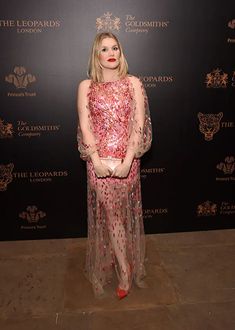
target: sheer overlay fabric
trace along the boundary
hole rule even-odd
[[[131,284],[133,280],[137,286],[143,287],[146,274],[145,265],[145,241],[142,208],[140,176],[140,157],[150,148],[152,139],[152,129],[147,96],[143,85],[139,79],[131,76],[127,76],[114,82],[96,83],[91,81],[87,97],[87,101],[83,108],[79,109],[79,121],[77,134],[78,148],[81,154],[81,158],[87,161],[87,194],[88,216],[88,234],[85,269],[85,274],[92,284],[95,295],[99,296],[103,294],[107,284],[111,282],[114,270],[120,280],[121,276],[121,269],[124,269],[127,262],[131,265]],[[135,156],[129,173],[126,178],[116,178],[112,177],[98,178],[95,173],[90,157],[92,153],[97,151],[101,158],[114,158],[123,159],[131,148]],[[81,133],[81,119],[85,117],[88,124],[86,134]],[[132,78],[136,79],[138,85],[134,84]]]

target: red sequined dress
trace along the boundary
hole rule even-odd
[[[84,139],[81,131],[80,124],[78,124],[78,149],[81,154],[81,158],[87,161],[87,182],[88,232],[85,273],[92,285],[96,296],[102,295],[107,284],[111,282],[115,270],[120,279],[120,264],[126,259],[132,268],[131,279],[138,286],[142,288],[146,274],[144,263],[145,257],[145,241],[142,210],[140,175],[140,157],[150,148],[152,137],[152,131],[147,96],[143,85],[138,78],[129,75],[116,81],[108,82],[90,82],[86,108],[79,111],[85,111],[89,125],[89,138]],[[97,178],[89,155],[96,150],[100,157],[124,158],[128,148],[134,150],[135,156],[129,173],[126,178]],[[133,78],[139,85],[138,96],[133,83]]]

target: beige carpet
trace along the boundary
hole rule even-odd
[[[85,278],[82,271],[85,255],[86,239],[68,239],[0,242],[0,330],[52,330],[56,329],[73,330],[113,330],[117,329],[126,330],[213,330],[235,330],[235,230],[215,230],[213,231],[187,232],[166,234],[146,235],[147,251],[147,278],[148,288],[140,289],[133,285],[130,295],[123,300],[119,301],[114,294],[116,279],[107,289],[107,294],[101,299],[94,298],[90,284]]]

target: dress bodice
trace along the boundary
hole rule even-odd
[[[91,83],[88,95],[88,104],[90,113],[90,117],[93,131],[99,146],[99,153],[100,157],[107,157],[109,156],[118,158],[122,158],[125,156],[128,137],[128,132],[133,106],[133,98],[128,77],[127,76],[116,81],[100,83],[92,82]]]

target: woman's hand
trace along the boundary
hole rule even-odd
[[[104,164],[100,162],[98,163],[92,164],[94,165],[94,169],[95,173],[98,178],[110,177],[111,176],[113,171],[112,170],[111,168]]]
[[[132,166],[128,163],[122,162],[124,163],[119,164],[114,170],[111,176],[113,177],[124,178],[128,176],[130,170],[130,166]]]

